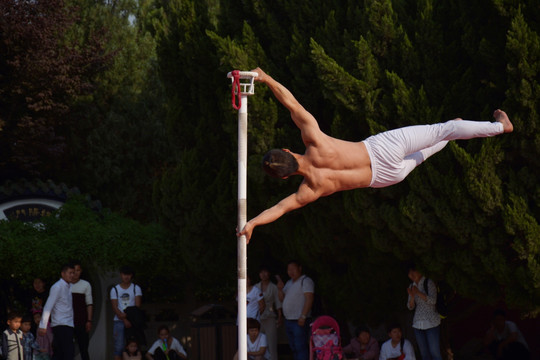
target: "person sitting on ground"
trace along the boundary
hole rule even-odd
[[[260,332],[260,323],[255,319],[251,318],[247,318],[247,327],[248,331],[247,344],[247,354],[248,360],[267,360],[271,359],[271,355],[269,351],[268,351],[266,335]],[[238,360],[238,351],[234,356],[233,360]]]
[[[484,342],[489,351],[496,359],[513,360],[528,360],[530,356],[528,345],[518,327],[514,322],[506,320],[506,314],[504,310],[498,309],[493,312],[492,325],[485,335]]]
[[[183,347],[179,341],[175,337],[170,336],[170,331],[168,327],[163,325],[158,328],[158,333],[159,339],[155,341],[146,354],[146,358],[149,360],[168,360],[187,359],[187,355]]]
[[[379,345],[377,340],[371,336],[369,328],[364,325],[360,325],[355,331],[355,337],[351,339],[351,343],[343,348],[343,353],[349,358],[354,358],[360,360],[378,360],[380,351]]]
[[[295,153],[287,149],[272,149],[263,157],[263,168],[270,176],[285,179],[292,175],[300,175],[304,178],[297,191],[249,221],[245,225],[236,235],[240,236],[245,235],[248,243],[255,227],[273,222],[286,213],[304,206],[320,198],[341,191],[367,187],[382,188],[401,182],[412,171],[429,157],[444,148],[448,141],[493,136],[513,131],[513,126],[505,112],[499,109],[494,111],[495,122],[466,121],[459,118],[439,124],[410,126],[385,132],[372,136],[361,142],[350,142],[328,136],[321,131],[316,119],[297,101],[290,91],[259,68],[252,70],[258,74],[255,80],[266,84],[282,104],[290,111],[292,119],[301,132],[301,136],[306,148],[304,155]]]
[[[126,346],[122,354],[122,360],[142,360],[142,355],[136,338],[134,337],[130,337],[126,342]]]
[[[380,353],[379,360],[416,360],[414,349],[412,345],[408,340],[404,338],[402,334],[402,330],[400,324],[395,323],[388,326],[388,336],[391,338],[384,343],[383,344]]]

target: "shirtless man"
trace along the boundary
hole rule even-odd
[[[339,191],[368,187],[378,188],[393,185],[403,180],[413,169],[435,153],[439,151],[450,141],[492,136],[513,131],[513,126],[505,112],[501,110],[495,110],[494,114],[495,122],[485,122],[461,120],[460,118],[437,124],[411,126],[384,132],[370,137],[360,142],[350,142],[330,137],[321,131],[316,120],[295,98],[290,91],[259,68],[251,70],[258,73],[257,81],[264,83],[271,89],[277,99],[290,111],[292,119],[301,132],[302,139],[306,147],[305,154],[296,154],[287,149],[272,149],[263,157],[263,168],[269,175],[285,179],[292,175],[300,175],[304,178],[297,191],[249,221],[237,235],[245,235],[248,243],[255,227],[273,222],[286,213],[304,206],[322,197],[327,196]]]

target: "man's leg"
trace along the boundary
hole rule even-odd
[[[53,359],[64,360],[73,360],[74,356],[74,348],[73,337],[74,335],[73,328],[68,326],[56,326],[52,328],[53,330]]]
[[[79,349],[80,354],[81,356],[81,360],[89,360],[88,348],[89,344],[89,337],[85,327],[81,327],[79,326],[74,328],[74,332],[77,342]]]
[[[395,149],[391,149],[393,155],[403,158],[408,155],[433,147],[443,141],[460,140],[465,140],[475,138],[491,137],[497,135],[502,134],[504,129],[502,123],[498,122],[486,122],[462,120],[451,120],[443,123],[428,125],[418,125],[406,127],[389,131],[381,134],[390,141],[397,145]]]
[[[297,355],[296,360],[309,360],[309,348],[308,344],[309,338],[308,334],[309,326],[306,320],[306,324],[304,326],[300,326],[296,321],[294,329],[295,337],[295,346]]]
[[[294,328],[297,322],[296,320],[285,320],[285,326],[286,334],[288,339],[289,345],[291,349],[293,354],[293,358],[296,360],[297,358],[297,351],[295,347],[295,335]]]
[[[115,360],[121,360],[124,347],[124,325],[123,321],[114,321],[113,328],[114,351]]]
[[[371,149],[370,154],[374,171],[373,187],[383,187],[399,183],[413,170],[430,156],[444,148],[448,141],[460,139],[464,140],[479,137],[489,137],[503,133],[505,129],[502,122],[482,122],[462,120],[453,120],[443,123],[428,125],[416,125],[388,131],[369,138],[364,141],[369,144]]]

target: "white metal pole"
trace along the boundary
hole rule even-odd
[[[241,104],[238,115],[238,223],[237,225],[239,230],[243,229],[246,223],[247,215],[247,110],[248,98],[246,94],[241,94]],[[247,360],[247,326],[246,313],[247,297],[246,288],[247,266],[247,250],[246,237],[243,235],[238,237],[237,250],[238,280],[238,360]]]
[[[234,71],[226,75],[233,80],[233,107],[238,108],[235,102],[235,94],[240,97],[241,102],[238,115],[238,207],[237,230],[243,229],[247,221],[247,115],[248,95],[254,95],[254,79],[258,76],[258,72],[240,71]],[[247,360],[247,291],[246,287],[247,269],[247,247],[245,234],[237,238],[237,245],[238,303],[238,360]]]

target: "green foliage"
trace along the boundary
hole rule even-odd
[[[170,270],[170,260],[178,256],[174,239],[169,232],[157,224],[143,225],[134,220],[106,210],[97,212],[88,208],[83,199],[72,198],[58,211],[50,216],[42,218],[39,224],[26,223],[14,220],[0,222],[0,279],[12,278],[29,286],[35,276],[41,276],[47,279],[55,279],[59,277],[61,265],[73,259],[80,259],[85,267],[101,272],[114,271],[123,265],[131,265],[137,272],[137,281],[147,288],[149,284],[153,284],[152,291],[148,294],[151,299],[156,292],[164,296],[165,291],[153,282],[166,274],[171,284],[185,281],[185,269],[182,264],[174,263],[174,272]]]
[[[72,116],[79,120],[69,129],[70,149],[70,166],[56,176],[79,186],[85,192],[102,200],[106,206],[121,211],[144,221],[155,219],[151,198],[153,183],[167,162],[171,160],[172,147],[166,136],[164,89],[158,75],[155,41],[150,33],[144,29],[144,22],[135,17],[143,5],[133,0],[121,0],[102,2],[87,0],[71,0],[72,5],[79,9],[81,20],[69,35],[83,47],[87,47],[89,39],[97,33],[102,37],[106,51],[114,55],[113,60],[109,66],[94,73],[93,81],[96,90],[89,95],[78,99],[77,106]]]
[[[449,144],[446,149],[413,172],[403,183],[382,190],[367,189],[335,194],[256,230],[250,249],[252,267],[263,261],[285,262],[289,258],[300,258],[313,273],[323,294],[332,294],[330,301],[335,308],[361,309],[374,315],[403,305],[405,276],[400,273],[399,262],[413,258],[431,278],[447,281],[461,295],[485,301],[503,299],[511,306],[532,313],[539,311],[538,272],[539,159],[538,116],[538,68],[539,64],[538,11],[533,5],[486,0],[476,4],[460,1],[272,1],[224,1],[207,7],[179,0],[168,3],[155,1],[156,9],[163,9],[152,21],[158,41],[160,65],[165,82],[177,81],[168,87],[169,104],[176,109],[169,117],[171,134],[185,147],[179,153],[176,168],[164,175],[154,197],[168,223],[191,242],[202,241],[230,254],[235,243],[232,234],[234,202],[235,113],[230,111],[226,72],[260,66],[290,89],[318,120],[322,129],[333,136],[356,141],[386,129],[414,124],[433,123],[457,117],[488,121],[494,108],[502,107],[509,113],[516,127],[512,135]],[[249,216],[253,216],[296,189],[297,179],[284,182],[265,178],[259,169],[260,155],[269,148],[285,146],[302,152],[299,134],[287,114],[264,86],[256,86],[256,95],[249,99]],[[222,269],[232,269],[235,258],[224,256],[219,263]],[[215,268],[213,250],[206,255],[195,249],[197,260],[210,259]],[[194,134],[207,138],[212,133],[211,141],[198,141]],[[199,46],[181,51],[196,39]],[[203,81],[213,92],[199,89]],[[222,180],[221,186],[207,178]],[[176,12],[184,6],[190,12]],[[229,205],[216,207],[221,200]],[[206,97],[186,96],[185,92]]]
[[[0,165],[2,169],[2,180],[28,175],[48,177],[62,169],[68,150],[65,129],[75,125],[74,119],[69,116],[73,110],[74,103],[78,97],[87,95],[94,88],[91,79],[94,73],[110,62],[110,54],[104,49],[101,37],[89,36],[84,47],[79,46],[68,34],[76,21],[78,14],[76,10],[61,0],[41,1],[27,1],[1,0],[0,5],[0,64],[1,81],[0,88],[0,150],[3,155]]]
[[[411,174],[403,183],[384,189],[364,189],[335,194],[256,230],[249,248],[251,269],[263,262],[285,263],[289,258],[299,258],[317,281],[317,289],[333,309],[349,309],[348,317],[375,318],[404,306],[406,279],[399,266],[402,260],[414,259],[430,278],[447,281],[460,295],[484,301],[506,301],[509,306],[533,315],[540,311],[539,249],[540,183],[539,81],[540,59],[540,12],[534,1],[396,0],[375,1],[325,0],[179,0],[109,1],[69,0],[57,8],[78,10],[62,24],[46,44],[60,47],[59,53],[91,54],[91,49],[100,49],[81,76],[62,74],[61,79],[82,80],[62,89],[44,120],[63,121],[51,138],[41,122],[26,121],[18,134],[45,139],[31,150],[48,159],[51,149],[64,155],[62,162],[55,162],[52,177],[75,184],[113,208],[146,221],[157,219],[174,234],[170,245],[181,269],[188,269],[197,293],[206,298],[233,296],[235,263],[237,114],[230,106],[230,81],[224,77],[232,69],[250,70],[258,65],[290,89],[319,122],[321,129],[330,135],[356,142],[376,132],[407,125],[438,122],[457,117],[489,121],[494,108],[505,108],[514,123],[515,133],[495,138],[453,142]],[[282,181],[266,178],[260,170],[260,157],[268,148],[287,147],[300,153],[304,147],[288,113],[264,86],[256,85],[256,95],[249,98],[248,216],[253,216],[297,189],[299,178]],[[0,66],[7,71],[2,83],[18,85],[0,89],[0,101],[13,107],[1,110],[2,137],[11,141],[19,120],[36,110],[24,98],[37,99],[36,94],[51,94],[40,62],[29,62],[34,70],[27,74],[13,70],[14,62],[2,51]],[[12,247],[20,236],[28,247],[41,246],[29,239],[58,229],[53,222],[43,232],[18,224],[2,233],[3,245]],[[106,237],[115,246],[126,246],[124,232],[107,226],[107,234],[95,234],[98,242]],[[94,249],[89,241],[76,245],[72,237],[58,240],[76,255]],[[8,154],[1,165],[5,175],[19,159]],[[15,33],[2,32],[3,50]],[[153,258],[161,256],[157,249],[143,248]],[[95,259],[113,264],[104,252]],[[32,170],[50,169],[28,161]],[[41,143],[57,145],[41,153]]]

